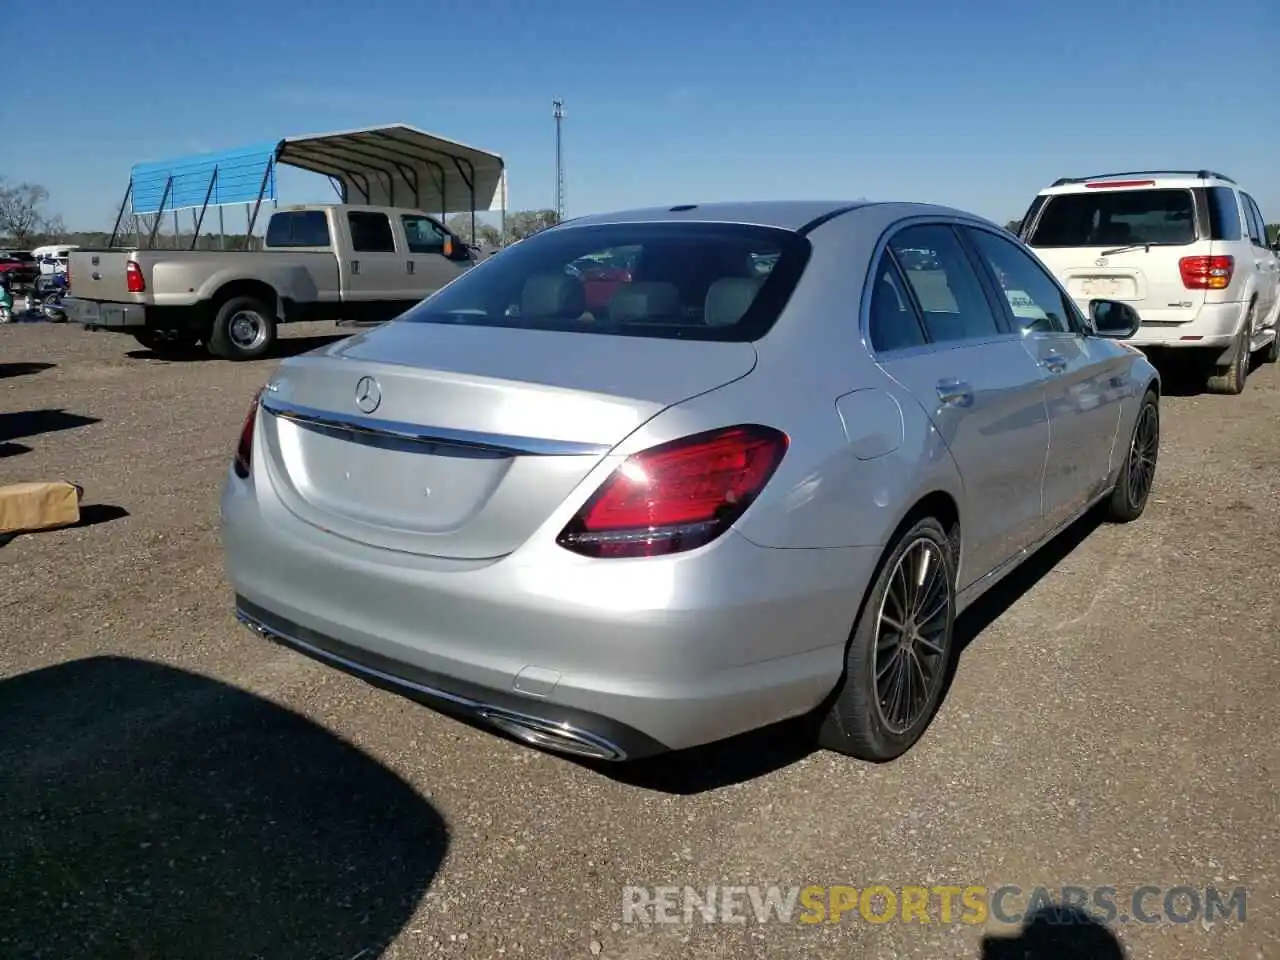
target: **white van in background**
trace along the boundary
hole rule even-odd
[[[1143,324],[1129,342],[1148,350],[1197,351],[1209,367],[1208,386],[1212,392],[1238,394],[1244,389],[1251,355],[1264,349],[1267,362],[1280,360],[1280,256],[1280,244],[1267,244],[1265,220],[1252,197],[1223,174],[1205,170],[1133,172],[1061,179],[1039,192],[1019,227],[1019,235],[1059,279],[1087,315],[1090,298],[1116,299],[1133,305]]]

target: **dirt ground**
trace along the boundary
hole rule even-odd
[[[809,750],[785,727],[633,768],[589,768],[476,730],[264,643],[236,624],[221,569],[216,500],[247,402],[276,362],[161,361],[120,336],[40,324],[0,327],[0,483],[66,477],[86,487],[83,526],[17,538],[0,549],[0,957],[252,958],[567,957],[1036,957],[1129,957],[1280,958],[1280,537],[1280,366],[1256,369],[1242,397],[1215,397],[1177,388],[1164,400],[1164,442],[1152,505],[1140,522],[1120,528],[1082,522],[961,623],[965,648],[949,698],[924,741],[901,762],[876,767]],[[837,923],[624,923],[624,887],[707,885],[1018,886],[1001,913],[980,922],[872,922],[857,908]],[[1109,925],[1024,929],[1018,921],[1038,884],[1060,902],[1063,887],[1116,887],[1119,909]],[[1246,918],[1208,920],[1206,891],[1245,891]],[[1132,890],[1151,884],[1146,910],[1158,916],[1172,887],[1193,888],[1152,924],[1128,917]],[[281,354],[323,343],[333,327],[292,328]]]

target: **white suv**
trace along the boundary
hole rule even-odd
[[[1204,170],[1115,173],[1084,178],[1063,178],[1039,192],[1017,230],[1089,315],[1087,302],[1094,297],[1128,301],[1140,315],[1143,324],[1130,342],[1145,349],[1196,350],[1213,368],[1207,383],[1213,392],[1237,394],[1244,389],[1251,354],[1264,349],[1266,362],[1280,360],[1280,338],[1277,334],[1280,301],[1280,244],[1268,246],[1265,221],[1254,199],[1223,174]]]

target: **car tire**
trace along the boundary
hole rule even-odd
[[[261,359],[273,348],[277,337],[277,324],[272,310],[258,298],[250,296],[237,296],[229,299],[217,310],[207,344],[210,353],[217,357],[237,361]]]
[[[1107,519],[1115,523],[1126,523],[1137,519],[1144,513],[1154,481],[1159,452],[1160,434],[1159,403],[1153,391],[1147,391],[1138,411],[1120,475],[1107,503]]]
[[[1243,323],[1234,357],[1231,363],[1226,368],[1218,368],[1207,378],[1207,390],[1212,393],[1228,395],[1239,395],[1244,391],[1251,362],[1250,346],[1254,305],[1251,304]]]
[[[892,760],[904,754],[920,739],[940,705],[950,666],[955,617],[956,574],[953,543],[938,520],[927,516],[912,523],[894,542],[863,605],[847,646],[845,669],[818,730],[819,746],[872,763]],[[924,587],[912,587],[912,579],[919,580],[920,565],[924,563]],[[911,710],[900,710],[902,696],[906,696]],[[916,571],[914,578],[907,575],[908,570]]]

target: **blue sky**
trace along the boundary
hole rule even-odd
[[[1251,189],[1270,222],[1280,220],[1280,114],[1276,62],[1280,47],[1280,5],[1274,0],[1239,0],[1222,8],[1188,0],[1076,0],[1070,4],[1014,0],[863,2],[859,0],[661,0],[624,4],[539,0],[446,3],[385,0],[324,4],[317,0],[134,1],[125,5],[43,0],[31,29],[56,25],[57,37],[6,77],[0,176],[45,184],[55,211],[74,229],[109,228],[133,163],[302,134],[401,121],[503,154],[508,162],[512,208],[550,207],[554,188],[553,96],[565,98],[566,212],[571,215],[636,205],[744,198],[873,198],[947,202],[1003,222],[1020,215],[1037,189],[1058,176],[1153,167],[1218,168]],[[292,170],[279,178],[282,203],[333,199],[327,182]]]

